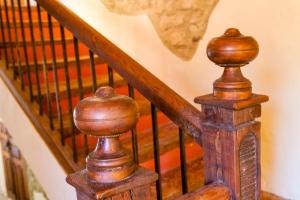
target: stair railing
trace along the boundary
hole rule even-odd
[[[150,101],[150,110],[152,123],[155,169],[156,174],[142,168],[137,168],[118,180],[114,180],[115,173],[110,174],[107,182],[103,181],[102,172],[97,171],[98,164],[105,161],[96,159],[90,154],[88,158],[87,169],[72,175],[68,179],[78,190],[78,199],[93,199],[119,197],[126,199],[145,199],[145,197],[162,199],[163,195],[161,179],[158,120],[157,111],[161,111],[178,126],[180,150],[182,189],[183,199],[192,199],[198,197],[212,199],[221,199],[213,191],[217,191],[225,199],[259,199],[260,191],[260,124],[254,120],[260,116],[261,109],[260,104],[268,100],[266,96],[252,94],[251,82],[243,77],[240,68],[254,59],[258,53],[258,43],[251,37],[242,36],[237,29],[228,29],[223,36],[213,39],[207,49],[208,57],[215,63],[225,69],[221,78],[214,82],[214,93],[196,98],[195,102],[202,105],[202,113],[198,110],[99,33],[75,15],[58,1],[38,0],[35,12],[37,21],[33,20],[32,8],[27,0],[27,14],[30,37],[29,42],[25,35],[25,25],[20,0],[17,0],[18,14],[12,0],[10,9],[6,0],[4,0],[4,10],[1,5],[0,21],[2,38],[2,48],[7,71],[1,70],[1,77],[6,81],[8,85],[12,85],[7,77],[12,77],[19,86],[20,93],[26,93],[32,105],[37,104],[38,108],[39,120],[48,117],[48,137],[56,141],[51,132],[60,131],[60,144],[65,148],[66,134],[71,134],[71,153],[73,161],[67,160],[68,153],[60,153],[75,171],[74,163],[80,165],[77,149],[77,132],[74,124],[84,133],[93,134],[122,133],[119,129],[95,129],[92,133],[90,123],[84,128],[78,124],[78,115],[71,115],[73,108],[73,93],[78,92],[79,100],[84,103],[85,90],[82,78],[82,68],[79,54],[80,44],[84,44],[89,56],[88,60],[93,84],[92,91],[96,91],[97,87],[107,85],[114,87],[118,84],[116,77],[117,72],[128,84],[128,92],[130,97],[134,98],[136,90]],[[185,153],[185,134],[190,134],[204,148],[205,186],[193,193],[189,193]],[[55,37],[53,31],[53,25],[60,27],[61,43],[63,59],[62,63],[66,90],[66,94],[60,92],[58,65]],[[73,42],[74,62],[76,66],[77,92],[72,87],[69,70],[69,60],[66,45],[69,41]],[[107,82],[97,84],[95,63],[107,63]],[[132,140],[133,160],[139,165],[137,135],[134,123],[130,126],[132,133]],[[103,137],[107,139],[100,140],[94,152],[103,153],[105,149],[105,143],[107,148],[119,146],[117,141]],[[67,95],[68,119],[63,119],[61,95]],[[88,136],[85,134],[83,140],[86,156],[89,151]],[[71,133],[65,133],[65,121],[69,121],[71,125]],[[28,54],[29,50],[29,43],[34,62],[29,62]],[[67,150],[56,145],[51,147],[53,151]],[[46,44],[50,44],[50,59],[47,53]],[[107,167],[107,171],[119,172],[116,168]],[[86,177],[97,177],[101,177],[88,182]],[[156,188],[155,193],[151,188],[155,181]],[[120,148],[116,148],[116,154],[123,152]],[[83,120],[91,120],[87,114]],[[71,40],[66,40],[66,36],[72,36]],[[35,22],[38,27],[38,36],[35,27]],[[118,167],[129,166],[127,161],[123,166]],[[59,123],[55,124],[54,116]],[[20,25],[21,33],[17,30]],[[108,153],[113,157],[113,152]],[[52,99],[56,99],[54,105]]]

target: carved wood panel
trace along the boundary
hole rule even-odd
[[[255,135],[252,133],[250,133],[245,136],[241,142],[239,151],[240,165],[240,174],[241,196],[241,200],[257,200],[258,196],[256,191],[258,185],[257,180],[258,176],[257,155],[257,143]]]

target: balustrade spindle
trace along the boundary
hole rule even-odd
[[[7,45],[5,33],[5,27],[2,15],[2,6],[0,3],[0,11],[1,9],[0,18],[0,27],[1,31],[2,43],[3,46],[2,47],[4,54],[4,56],[6,68],[7,70],[9,67],[9,63],[7,49]]]
[[[68,60],[66,43],[64,27],[61,24],[60,27],[60,31],[62,44],[62,48],[64,64],[64,72],[66,84],[66,92],[68,104],[69,120],[70,125],[71,125],[72,142],[72,146],[73,152],[72,150],[73,156],[73,160],[76,161],[77,161],[77,155],[76,140],[76,136],[75,129],[73,121],[73,115],[72,96],[70,82],[69,71]],[[64,146],[65,142],[64,138],[61,139],[61,140],[61,141]]]
[[[18,9],[20,22],[23,45],[23,50],[26,68],[27,82],[29,89],[29,94],[31,103],[33,100],[33,95],[32,86],[31,75],[29,63],[28,52],[26,39],[24,27],[23,15],[22,11],[21,0],[17,0]],[[24,75],[22,74],[21,74],[22,76]]]
[[[16,20],[15,9],[14,0],[11,0],[11,5],[12,11],[11,9],[13,23],[14,37],[14,41],[17,57],[18,68],[18,72],[20,79],[20,83],[22,91],[23,90],[25,89],[24,85],[24,81],[23,70],[21,62],[21,56],[19,46],[19,39],[17,29]],[[15,73],[14,72],[14,76],[15,80],[17,78],[17,74]]]
[[[161,175],[160,158],[159,141],[158,124],[157,113],[157,109],[155,105],[151,103],[151,112],[152,122],[153,140],[154,158],[155,168],[155,172],[159,175],[159,179],[157,180],[156,185],[157,198],[158,200],[162,200],[162,194]]]
[[[53,119],[53,115],[51,105],[51,98],[49,88],[49,82],[48,69],[46,53],[45,47],[43,27],[41,13],[41,9],[39,5],[37,4],[38,22],[39,29],[41,42],[42,52],[42,58],[43,72],[46,96],[47,106],[48,114],[50,129],[54,129]]]
[[[37,99],[39,107],[39,112],[40,116],[43,112],[42,101],[41,89],[40,85],[39,70],[37,56],[36,48],[34,31],[33,27],[32,12],[31,7],[30,0],[26,0],[27,6],[28,17],[30,32],[30,36],[32,52],[33,57],[34,69],[35,78],[37,90]]]
[[[78,39],[75,37],[73,37],[74,50],[75,54],[76,66],[77,75],[78,87],[79,96],[80,100],[83,99],[84,96],[83,91],[83,87],[81,71],[80,57],[79,50]],[[84,144],[85,154],[87,155],[89,152],[88,140],[87,135],[84,135]]]
[[[48,25],[50,40],[51,51],[52,59],[52,71],[54,75],[55,96],[56,101],[57,115],[59,123],[59,127],[61,136],[61,142],[64,138],[64,128],[63,123],[61,106],[60,101],[60,93],[58,75],[57,69],[56,54],[55,45],[54,41],[54,37],[52,21],[52,17],[48,14],[47,16],[48,20]]]
[[[182,189],[182,193],[184,194],[188,192],[187,172],[186,160],[185,143],[185,135],[184,131],[180,128],[179,129],[179,136],[180,154],[180,161],[181,171]]]
[[[109,82],[108,85],[112,87],[114,87],[114,74],[113,70],[109,65],[108,68],[108,78]]]
[[[10,20],[8,12],[8,9],[7,0],[3,0],[4,4],[5,14],[6,22],[6,26],[8,38],[8,43],[10,51],[10,60],[14,76],[15,77],[16,77],[15,60],[13,46],[13,42],[11,33]],[[9,62],[8,59],[7,62]]]
[[[94,57],[94,53],[90,50],[89,50],[90,66],[91,73],[92,77],[92,91],[95,92],[97,88],[97,80],[95,66]]]
[[[136,126],[131,130],[132,134],[132,147],[133,155],[134,159],[137,164],[139,163],[138,152],[138,142]],[[129,97],[133,98],[133,99],[135,98],[134,89],[129,83],[128,85],[128,91]]]

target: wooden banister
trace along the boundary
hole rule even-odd
[[[38,4],[44,8],[48,13],[59,21],[62,25],[68,29],[82,42],[95,53],[108,63],[108,65],[112,67],[117,72],[150,101],[154,104],[174,122],[183,128],[188,130],[194,136],[200,139],[200,135],[202,128],[202,116],[201,112],[188,102],[177,94],[142,66],[103,36],[62,4],[56,0],[37,0]]]

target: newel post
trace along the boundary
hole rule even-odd
[[[268,96],[253,94],[252,89],[251,82],[242,75],[241,68],[249,63],[257,56],[259,49],[258,45],[255,39],[251,37],[242,35],[237,29],[231,28],[226,31],[222,36],[212,39],[208,45],[207,50],[207,54],[210,60],[224,69],[223,75],[214,82],[213,94],[202,96],[195,98],[195,102],[201,104],[204,115],[204,123],[203,140],[205,171],[205,180],[207,184],[213,182],[224,182],[232,191],[233,199],[240,200],[255,200],[259,199],[261,187],[260,182],[261,177],[260,170],[260,122],[254,120],[261,116],[261,103],[268,101]]]
[[[86,169],[67,176],[67,182],[77,189],[77,200],[115,199],[129,200],[130,199],[153,199],[153,193],[149,188],[157,179],[157,174],[137,166],[134,162],[130,152],[126,151],[122,146],[119,140],[121,134],[130,130],[134,127],[138,120],[139,114],[136,102],[129,97],[115,94],[113,88],[109,87],[102,87],[97,90],[94,96],[83,99],[76,107],[74,111],[74,121],[77,128],[83,133],[98,137],[98,142],[95,150],[88,155],[86,159]]]

